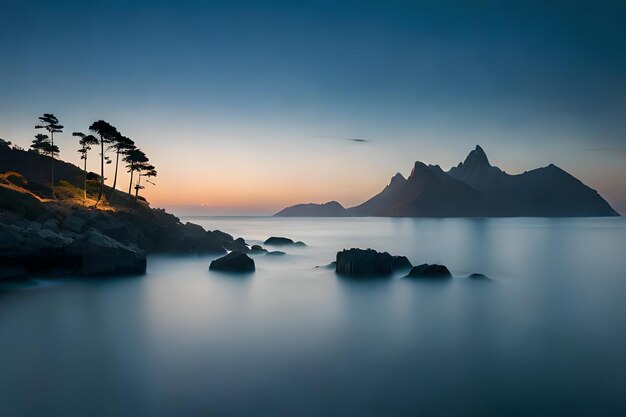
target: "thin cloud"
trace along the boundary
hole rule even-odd
[[[370,143],[371,141],[370,139],[355,137],[349,137],[329,136],[315,136],[313,137],[320,138],[342,140],[348,141],[356,143],[362,143],[362,144],[366,143]]]

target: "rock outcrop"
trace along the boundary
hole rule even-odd
[[[244,253],[240,251],[234,251],[222,257],[211,262],[209,270],[229,272],[255,272],[255,265],[254,260]]]
[[[77,272],[86,275],[107,275],[140,274],[145,273],[146,269],[146,256],[144,252],[138,249],[126,246],[111,238],[104,235],[95,229],[89,229],[86,233],[73,241],[65,250],[66,257],[80,259],[80,265]]]
[[[392,266],[394,270],[403,270],[412,268],[412,265],[408,258],[404,256],[393,256],[392,259]]]
[[[35,227],[28,228],[0,223],[0,267],[4,270],[20,270],[26,272],[41,272],[66,273],[92,275],[111,275],[144,273],[146,269],[146,256],[144,252],[138,249],[126,246],[104,235],[95,229],[89,229],[86,233],[73,238],[46,229]]]
[[[406,257],[395,257],[386,252],[378,252],[372,249],[363,249],[353,248],[348,250],[344,250],[337,253],[336,260],[335,269],[338,274],[357,276],[383,276],[392,274],[395,271],[403,268],[410,267],[410,263]]]
[[[250,248],[249,254],[252,255],[259,255],[266,254],[269,252],[261,246],[259,245],[252,245]]]
[[[480,273],[473,273],[469,275],[468,274],[467,278],[472,280],[483,281],[491,281],[491,279],[485,275]]]
[[[263,243],[267,245],[280,246],[294,245],[297,246],[306,246],[304,242],[300,241],[295,241],[289,238],[283,237],[270,237]]]
[[[412,268],[408,275],[405,277],[410,278],[434,278],[443,279],[452,278],[452,275],[446,266],[442,265],[434,264],[422,264]]]

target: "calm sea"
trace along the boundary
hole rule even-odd
[[[24,288],[4,287],[0,293],[0,416],[34,416],[419,416],[626,416],[626,220],[619,218],[595,219],[395,219],[373,218],[302,219],[205,217],[184,219],[258,243],[275,234],[307,242],[307,248],[287,248],[285,257],[255,256],[256,274],[231,275],[207,271],[212,257],[151,256],[146,276],[95,280],[74,279],[54,280],[38,277],[38,284]],[[339,249],[365,246],[407,257],[414,263],[445,263],[456,277],[446,282],[405,280],[399,275],[389,279],[359,281],[339,278],[331,270],[314,267],[330,263]],[[491,282],[470,281],[464,277],[473,272],[487,274]]]

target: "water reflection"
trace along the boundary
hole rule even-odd
[[[623,247],[626,243],[626,223],[621,219],[310,219],[199,219],[203,225],[259,242],[274,234],[305,241],[307,248],[287,248],[285,257],[254,256],[257,272],[247,277],[207,271],[212,257],[150,257],[145,277],[124,279],[44,281],[45,285],[21,289],[5,288],[0,297],[0,402],[4,416],[135,416],[270,415],[274,416],[369,415],[623,415],[626,403],[621,391],[626,384],[626,315]],[[404,272],[382,280],[339,279],[332,270],[314,267],[332,262],[338,250],[351,247],[369,247],[408,257],[414,264],[439,262],[448,266],[456,278],[441,281],[403,279]],[[471,272],[482,272],[495,281],[480,282],[465,278]]]

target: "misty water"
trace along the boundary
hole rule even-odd
[[[275,234],[307,242],[307,247],[282,248],[287,256],[255,256],[257,272],[244,276],[207,271],[212,257],[150,256],[146,276],[111,279],[38,279],[36,285],[3,287],[0,294],[0,416],[273,416],[492,415],[592,416],[626,415],[626,222],[620,218],[592,219],[409,219],[353,218],[348,219],[194,218],[186,219],[258,243]],[[332,270],[314,267],[330,263],[338,250],[353,247],[369,247],[407,257],[414,263],[444,263],[456,277],[446,282],[403,280],[400,273],[390,279],[354,280],[338,278]],[[473,281],[464,277],[476,271],[488,275],[493,281]]]

